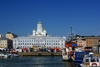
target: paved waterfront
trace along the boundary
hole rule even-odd
[[[12,58],[4,59],[0,60],[0,67],[73,67],[73,66],[72,62],[64,62],[62,61],[62,57],[60,56],[33,56],[35,57],[32,56],[30,57],[22,57]]]
[[[62,54],[62,52],[55,52],[57,53],[53,52],[52,53],[50,52],[22,52],[18,53],[19,55],[20,56],[39,56],[37,55],[46,56],[51,56],[52,55],[57,56],[61,56]]]

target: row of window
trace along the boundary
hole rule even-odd
[[[90,41],[88,42],[87,40],[87,44],[97,44],[97,41]]]
[[[31,45],[40,44],[38,43],[33,43],[35,44],[31,43],[18,43],[18,45]],[[61,45],[58,43],[45,43],[45,45]],[[63,45],[63,44],[64,43],[60,44]],[[41,44],[43,44],[42,42]],[[15,44],[16,46],[16,43]]]
[[[20,40],[17,42],[44,42],[44,40]],[[45,40],[45,42],[60,42],[59,40]],[[61,41],[61,43],[62,42],[64,41]],[[15,41],[16,43],[16,40]]]
[[[15,48],[32,48],[32,46],[17,46],[19,47],[16,46]],[[53,48],[60,48],[60,46],[53,46]],[[47,46],[47,48],[51,48],[51,46]]]
[[[0,44],[3,45],[8,45],[6,44]]]

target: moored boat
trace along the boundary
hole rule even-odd
[[[96,67],[100,67],[100,57],[96,56],[89,55],[85,55],[83,59],[83,63],[79,65],[82,67],[90,67],[95,66]]]
[[[74,63],[74,65],[75,67],[80,65],[83,61],[83,58],[84,56],[89,54],[89,52],[75,52],[75,55],[73,59],[72,57],[72,59]]]

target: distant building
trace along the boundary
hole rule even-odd
[[[5,37],[1,34],[0,33],[0,38],[4,38]]]
[[[12,40],[11,40],[7,38],[0,38],[0,48],[12,48]]]
[[[85,37],[86,41],[86,46],[89,47],[97,47],[99,44],[99,39],[100,37]]]
[[[84,36],[76,35],[72,38],[75,39],[85,39],[85,37],[96,37],[92,35],[93,36]]]
[[[84,39],[73,39],[72,42],[76,43],[78,48],[85,48],[86,46],[86,40]]]
[[[86,40],[84,39],[78,39],[77,42],[77,47],[81,48],[85,48],[86,46]]]
[[[47,35],[47,31],[44,29],[43,31],[43,27],[42,22],[38,22],[37,27],[37,32],[34,28],[33,33],[33,35],[28,35],[28,37],[18,37],[13,39],[13,48],[16,48],[14,49],[19,48],[26,48],[39,47],[53,48],[65,48],[66,38],[67,37],[52,37],[49,35]]]
[[[12,41],[13,39],[14,38],[18,37],[18,36],[10,32],[7,32],[6,37],[7,38],[11,39]]]
[[[45,28],[43,31],[43,25],[41,21],[39,21],[37,25],[37,32],[34,28],[33,30],[33,34],[31,35],[27,35],[30,36],[49,36],[51,35],[47,35],[47,32]]]
[[[100,41],[100,37],[90,36],[84,36],[76,35],[72,41],[73,42],[77,43],[78,47],[81,46],[81,43],[82,42],[84,42],[85,46],[86,47],[92,47],[93,48],[98,46],[100,42],[98,41]],[[78,39],[79,41],[80,43],[78,43]],[[86,43],[87,44],[85,44],[85,43]],[[83,47],[84,46],[82,46],[82,47]],[[81,40],[81,41],[80,41],[80,40]]]

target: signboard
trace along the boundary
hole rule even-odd
[[[42,47],[44,47],[44,45],[39,45]]]

